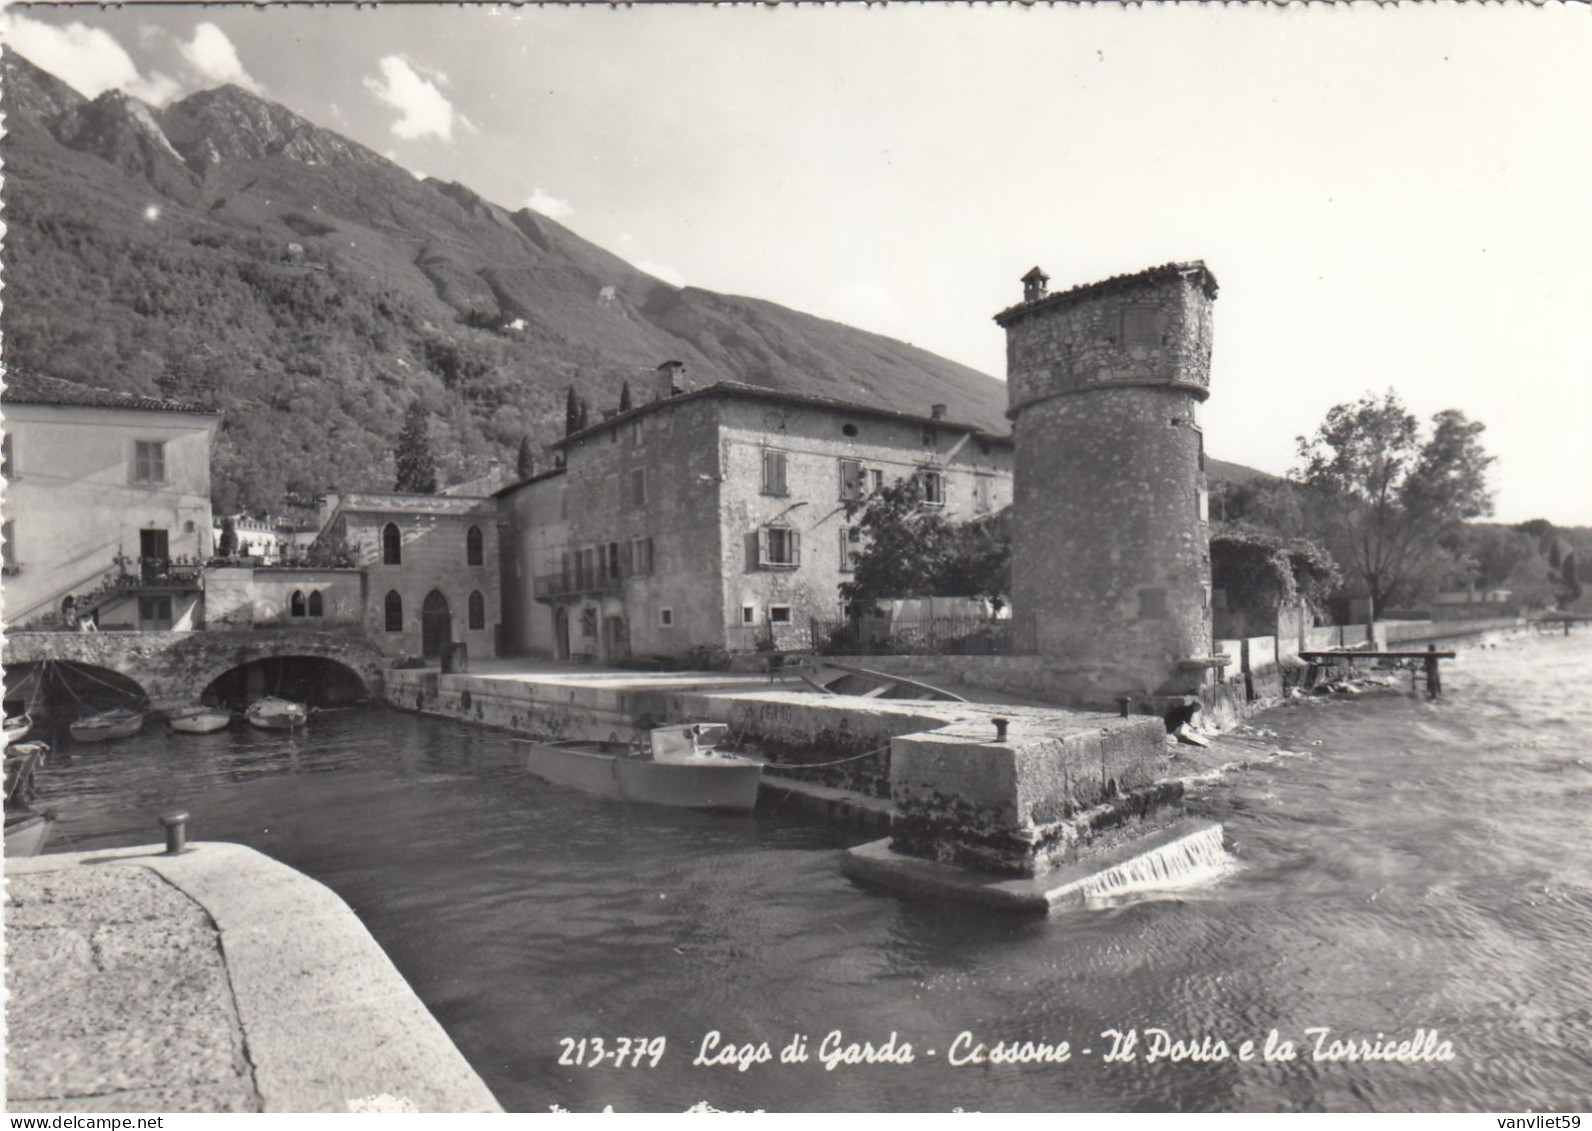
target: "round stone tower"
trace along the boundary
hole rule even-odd
[[[1111,705],[1123,695],[1176,695],[1197,692],[1212,667],[1211,579],[1203,443],[1196,410],[1207,395],[1216,279],[1202,262],[1170,264],[1051,295],[1037,266],[1024,277],[1024,301],[995,316],[1007,333],[1009,410],[1015,443],[1012,603],[1020,629],[1040,656],[1059,696],[1082,704]]]

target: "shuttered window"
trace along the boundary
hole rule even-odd
[[[850,459],[841,459],[839,463],[840,481],[839,499],[843,501],[855,501],[862,498],[865,490],[865,474],[861,461]]]
[[[794,569],[800,564],[800,533],[786,526],[768,526],[759,530],[759,564],[762,569]]]
[[[781,451],[765,450],[763,454],[763,490],[764,494],[783,495],[788,494],[787,477],[787,454]]]

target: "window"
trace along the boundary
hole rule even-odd
[[[295,590],[292,594],[290,600],[290,616],[300,619],[306,615],[306,599],[304,593],[300,590]]]
[[[588,547],[579,551],[577,558],[576,583],[578,588],[583,589],[598,582],[597,565],[597,550],[593,547]]]
[[[991,501],[992,481],[989,476],[980,476],[975,479],[975,510],[980,513],[990,511],[992,503]]]
[[[630,505],[634,507],[642,507],[646,505],[646,473],[644,468],[635,468],[630,471]]]
[[[839,568],[841,572],[855,572],[855,558],[861,544],[861,532],[858,526],[850,526],[839,529],[839,543],[840,561]]]
[[[843,425],[842,430],[843,434],[849,438],[858,436],[858,427],[853,423],[848,422]]]
[[[869,489],[872,493],[878,493],[883,489],[884,483],[884,473],[883,469],[877,468],[868,469]]]
[[[608,580],[616,580],[621,577],[620,560],[620,544],[616,541],[606,543],[606,552],[603,563],[605,572],[604,577]]]
[[[170,628],[173,622],[172,611],[172,601],[169,596],[139,597],[139,619],[141,628]]]
[[[945,503],[945,489],[943,473],[932,470],[925,470],[920,472],[920,487],[922,494],[922,505],[929,507],[942,507]]]
[[[752,625],[756,623],[757,619],[757,607],[754,605],[743,605],[742,610],[742,625]]]
[[[929,448],[933,448],[937,446],[938,433],[936,428],[929,425],[925,425],[922,430],[922,446]]]
[[[559,492],[559,516],[560,520],[567,520],[568,516],[568,494],[567,489],[561,488]]]
[[[9,480],[15,478],[14,461],[14,445],[12,433],[6,432],[0,439],[0,475]]]
[[[765,450],[763,454],[763,493],[782,496],[788,494],[787,479],[787,454],[781,451]]]
[[[673,612],[671,608],[661,608],[659,611],[659,625],[666,628],[673,627],[674,623]]]
[[[401,534],[396,524],[390,523],[384,527],[382,534],[382,565],[401,565]]]
[[[472,525],[468,530],[466,539],[467,565],[472,566],[479,566],[484,564],[483,534],[478,526]]]
[[[581,634],[583,638],[595,638],[597,634],[597,609],[593,606],[587,606],[582,609],[580,617]]]
[[[134,481],[142,483],[166,483],[166,471],[164,453],[165,442],[155,441],[135,441],[134,470]]]
[[[319,590],[310,592],[308,599],[308,616],[315,618],[322,617],[324,610],[322,593]]]
[[[771,605],[769,609],[769,619],[771,624],[792,624],[792,611],[790,605]]]
[[[1201,488],[1197,490],[1197,516],[1199,521],[1204,522],[1209,522],[1209,494],[1206,489]]]
[[[402,632],[404,627],[402,599],[397,591],[389,591],[385,599],[385,631],[390,632]]]
[[[630,422],[631,440],[632,444],[639,445],[643,443],[644,437],[644,418],[638,418]]]
[[[862,498],[864,491],[864,470],[861,462],[853,459],[841,459],[839,463],[840,477],[840,501],[854,501]]]
[[[632,539],[630,543],[631,573],[635,575],[648,576],[654,571],[653,559],[654,553],[653,540],[650,536]]]
[[[759,530],[759,565],[763,568],[779,569],[796,568],[799,564],[799,533],[786,526],[769,526]]]
[[[484,597],[479,590],[473,590],[468,597],[468,629],[473,630],[484,630],[486,618]]]

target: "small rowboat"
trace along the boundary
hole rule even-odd
[[[140,732],[145,717],[143,712],[125,708],[119,708],[81,718],[71,723],[69,729],[72,739],[81,742],[94,742],[129,737]]]
[[[25,713],[23,715],[4,718],[4,737],[7,745],[22,741],[31,730],[32,722],[31,716]]]
[[[804,682],[824,693],[853,695],[864,698],[931,700],[966,702],[964,697],[913,679],[824,659],[806,664],[797,669],[797,673]]]
[[[303,726],[307,723],[308,709],[304,704],[275,697],[264,697],[249,705],[245,712],[246,720],[253,726],[265,729],[289,730]]]
[[[39,854],[50,836],[57,817],[53,810],[36,811],[28,806],[35,796],[34,778],[37,770],[45,761],[49,752],[48,745],[40,741],[9,746],[4,761],[4,852],[7,857],[20,858]]]
[[[714,746],[728,732],[724,724],[679,724],[654,729],[628,744],[579,740],[530,742],[527,771],[554,784],[568,786],[606,798],[682,808],[748,811],[755,807],[763,762],[754,758],[717,751]]]
[[[189,734],[208,734],[224,729],[230,725],[232,718],[231,712],[221,708],[199,705],[193,705],[173,711],[168,718],[172,731]]]

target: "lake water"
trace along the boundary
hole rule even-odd
[[[327,883],[353,907],[508,1110],[680,1110],[702,1100],[724,1109],[813,1110],[1586,1110],[1592,1102],[1585,1048],[1592,1021],[1592,632],[1512,639],[1445,665],[1441,703],[1401,696],[1276,708],[1221,744],[1236,761],[1290,751],[1196,783],[1189,807],[1223,822],[1237,870],[1201,888],[1139,895],[1044,919],[976,912],[860,890],[839,874],[842,849],[877,835],[783,810],[736,817],[623,807],[543,784],[522,773],[522,751],[507,735],[385,710],[325,713],[298,737],[239,729],[213,736],[172,736],[160,727],[125,743],[60,748],[41,788],[63,815],[56,851],[157,841],[156,815],[176,805],[192,811],[191,836],[249,844]],[[961,1032],[978,1041],[1071,1042],[1063,1063],[950,1065]],[[1311,1028],[1336,1038],[1393,1043],[1426,1034],[1421,1050],[1451,1060],[1317,1061]],[[694,1066],[704,1035],[716,1030],[735,1045],[768,1043],[773,1054],[804,1033],[807,1063]],[[838,1029],[842,1042],[911,1043],[913,1063],[823,1066],[820,1043]],[[580,1051],[666,1037],[658,1066],[559,1064]],[[1191,1044],[1226,1042],[1226,1059],[1154,1058],[1154,1029]],[[1139,1036],[1134,1060],[1107,1062],[1110,1029]],[[1265,1059],[1270,1031],[1294,1045],[1295,1059]]]

